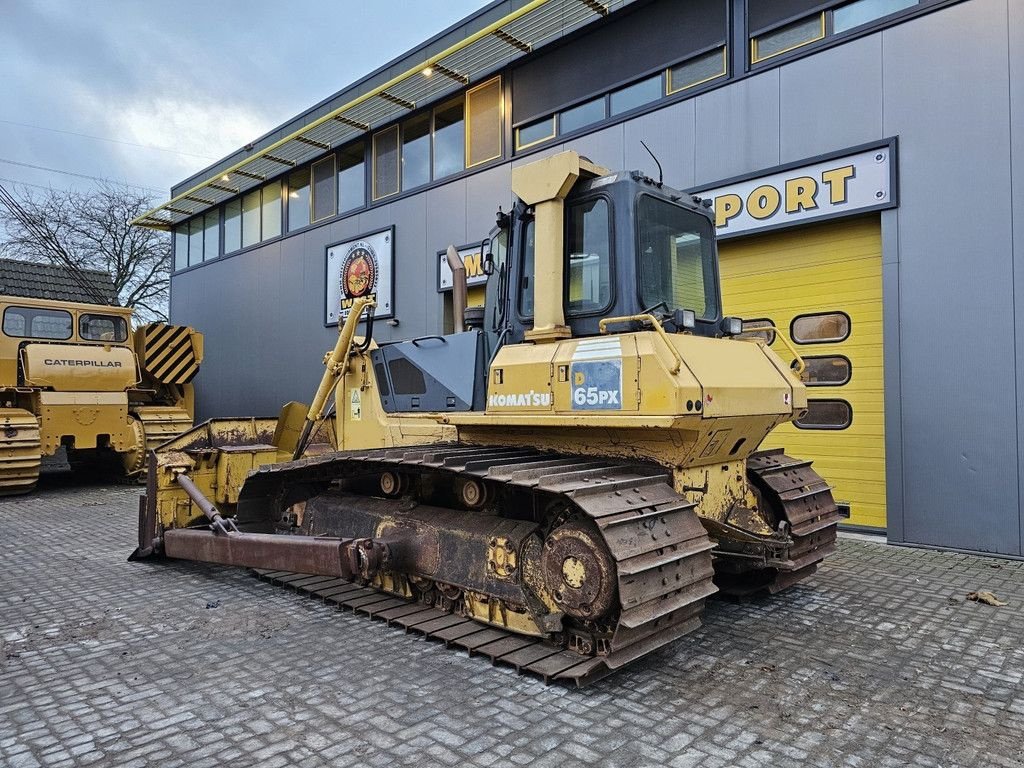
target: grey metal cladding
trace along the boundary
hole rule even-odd
[[[590,95],[604,91],[623,82],[675,63],[693,53],[726,41],[726,0],[703,0],[696,2],[680,2],[676,0],[658,0],[639,7],[618,12],[614,22],[599,27],[528,61],[513,70],[512,121],[516,123],[529,118],[541,116]]]
[[[669,108],[645,114],[625,123],[624,132],[624,157],[623,168],[643,171],[653,178],[657,178],[655,164],[640,142],[645,141],[664,169],[666,184],[677,189],[688,189],[696,184],[694,161],[695,131],[695,101],[691,99],[676,104]]]
[[[887,134],[882,131],[882,34],[875,34],[823,51],[816,55],[791,62],[780,69],[779,97],[780,103],[780,162],[785,163],[873,141]],[[842,87],[836,87],[837,73],[851,73],[843,78]]]
[[[1010,87],[1011,197],[1013,244],[1015,315],[1016,320],[1015,337],[1017,392],[1017,421],[1018,483],[1020,498],[1024,498],[1024,266],[1024,217],[1024,3],[1009,2],[1008,7]],[[1024,505],[1018,504],[1016,509],[1019,519],[1021,542],[1024,550]]]
[[[779,121],[780,115],[779,92],[779,69],[772,69],[761,74],[703,94],[695,98],[696,118],[696,141],[695,172],[698,184],[709,180],[727,178],[761,168],[767,168],[780,164]]]
[[[899,280],[905,541],[1020,555],[1016,403],[1013,328],[1014,314],[1009,158],[1007,14],[1005,3],[966,2],[883,32],[884,133],[900,136]],[[936,41],[977,41],[957,56]]]

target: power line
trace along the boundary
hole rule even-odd
[[[59,187],[55,187],[32,183],[4,177],[0,177],[0,182],[5,182],[13,185],[34,187],[39,189],[48,190],[53,190],[68,191],[68,188]]]
[[[56,173],[89,180],[123,185],[153,192],[162,195],[166,193],[164,191],[146,186],[117,181],[112,179],[88,175],[60,169],[56,169],[12,160],[4,158],[0,158],[0,163],[5,163],[13,165],[47,172]]]
[[[8,120],[0,119],[0,123],[38,130],[46,131],[79,137],[112,143],[158,151],[179,155],[209,160],[216,160],[219,158],[162,147],[126,141],[107,137],[97,136],[44,126],[35,125]]]

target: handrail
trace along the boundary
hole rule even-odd
[[[602,334],[607,333],[607,326],[614,323],[619,323],[637,321],[648,321],[661,337],[675,359],[676,363],[675,367],[670,370],[673,375],[678,373],[684,365],[683,359],[680,353],[670,341],[666,332],[660,322],[654,315],[648,313],[635,315],[608,318],[604,318],[599,321],[599,329]]]
[[[797,364],[796,371],[798,375],[802,374],[806,369],[806,363],[802,357],[782,330],[772,324],[768,325],[760,325],[755,328],[751,328],[743,333],[754,334],[761,331],[774,331],[777,338],[781,339],[787,348],[794,357]],[[751,336],[741,340],[757,341],[756,337]]]

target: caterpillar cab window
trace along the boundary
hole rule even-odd
[[[79,318],[79,335],[83,340],[92,341],[114,342],[119,343],[126,341],[128,334],[127,324],[124,318],[115,316],[96,314],[82,314]]]

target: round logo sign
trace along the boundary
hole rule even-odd
[[[344,297],[352,299],[365,296],[373,292],[376,286],[377,274],[375,255],[370,247],[364,243],[358,243],[351,248],[345,258],[341,271],[341,291]]]

